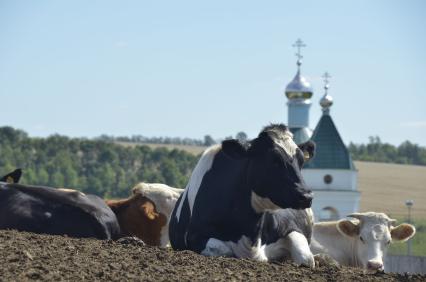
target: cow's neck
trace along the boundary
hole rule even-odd
[[[236,200],[234,201],[233,214],[234,220],[243,234],[249,238],[254,242],[257,236],[257,226],[262,214],[256,211],[253,207],[251,203],[252,191],[250,187],[247,182],[247,163],[243,174],[240,178],[239,184],[234,199]]]
[[[350,238],[344,235],[339,233],[341,243],[339,248],[339,252],[343,253],[343,257],[346,262],[345,265],[355,267],[361,267],[361,264],[358,258],[357,252],[358,246],[358,241],[356,237],[354,238]]]
[[[358,254],[357,249],[358,251],[359,245],[358,247],[359,242],[357,238],[357,237],[350,239],[350,248],[351,246],[350,255],[350,260],[349,265],[355,267],[362,267],[362,265],[358,258]]]
[[[251,196],[250,200],[252,209],[257,213],[260,214],[266,211],[271,210],[275,210],[280,209],[282,208],[275,204],[268,198],[265,198],[258,195],[253,191],[251,191]]]

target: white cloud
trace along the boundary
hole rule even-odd
[[[404,127],[415,128],[426,128],[426,121],[407,121],[409,122],[404,122],[400,123],[400,126]]]

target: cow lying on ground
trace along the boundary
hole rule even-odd
[[[342,265],[358,267],[362,268],[367,271],[385,270],[383,262],[389,245],[394,241],[403,242],[415,235],[415,227],[409,224],[401,224],[395,227],[391,225],[397,221],[389,218],[385,213],[365,212],[367,213],[356,213],[348,216],[355,218],[355,221],[344,219],[339,221],[315,223],[313,230],[313,236],[311,245],[311,249],[314,254],[326,253]]]
[[[168,186],[164,184],[154,183],[140,183],[133,188],[133,195],[127,199],[117,200],[107,200],[106,202],[116,215],[120,224],[124,236],[136,236],[146,243],[152,245],[165,247],[169,244],[168,227],[168,222],[172,211],[183,189],[179,189]]]
[[[94,195],[87,195],[77,191],[69,189],[56,189],[51,187],[23,185],[15,183],[10,183],[0,182],[0,229],[16,229],[19,231],[23,231],[56,235],[67,235],[71,237],[92,237],[100,239],[117,239],[121,234],[117,219],[115,215],[102,199]]]
[[[243,144],[236,140],[227,140],[218,145],[208,148],[203,154],[196,166],[185,190],[179,199],[173,211],[170,221],[169,234],[172,247],[177,250],[190,250],[209,256],[233,256],[240,257],[244,250],[250,247],[253,253],[252,258],[265,261],[265,244],[257,234],[258,225],[264,211],[284,208],[305,209],[311,206],[312,194],[303,181],[301,170],[305,157],[313,157],[314,145],[311,141],[298,146],[293,142],[291,133],[285,125],[272,125],[263,129],[259,136],[250,142]]]

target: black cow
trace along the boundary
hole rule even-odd
[[[117,239],[120,235],[120,227],[117,219],[114,213],[106,204],[104,200],[94,195],[86,195],[78,191],[67,189],[57,189],[49,187],[24,185],[13,183],[0,182],[0,229],[16,229],[20,231],[58,235],[67,235],[71,237],[92,237],[100,239]]]
[[[191,250],[205,255],[216,256],[234,256],[241,257],[237,248],[246,249],[248,245],[257,253],[250,256],[263,261],[265,257],[263,244],[257,235],[257,230],[263,211],[284,208],[302,209],[311,207],[312,193],[307,188],[302,178],[301,171],[305,158],[313,157],[314,145],[311,141],[298,146],[292,140],[292,135],[285,125],[271,125],[264,128],[257,138],[244,144],[236,140],[227,140],[206,150],[195,167],[185,191],[178,200],[170,219],[169,232],[172,247],[177,250]]]

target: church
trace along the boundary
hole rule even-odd
[[[311,140],[316,143],[316,154],[304,167],[302,171],[306,184],[311,188],[314,193],[314,198],[312,206],[316,221],[335,220],[344,217],[359,210],[360,193],[357,188],[357,177],[358,173],[355,167],[348,150],[341,137],[333,120],[330,112],[334,101],[329,93],[329,81],[330,75],[326,72],[323,77],[324,79],[324,94],[319,101],[322,111],[322,115],[313,131],[309,125],[309,112],[312,102],[313,90],[309,82],[301,74],[302,57],[300,48],[306,46],[299,38],[293,46],[297,48],[297,72],[293,80],[289,83],[285,89],[285,94],[288,100],[287,104],[288,108],[288,125],[294,137],[296,143],[299,144]]]

